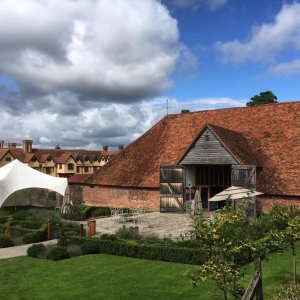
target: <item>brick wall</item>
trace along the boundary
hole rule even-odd
[[[128,188],[114,187],[105,187],[95,186],[92,188],[89,186],[84,186],[82,191],[83,201],[85,204],[93,206],[119,207],[138,208],[142,206],[144,209],[154,211],[159,211],[160,207],[160,202],[159,189]]]
[[[278,197],[272,196],[274,197],[270,196],[269,197],[265,196],[266,197],[257,198],[257,211],[260,212],[266,213],[270,211],[274,205],[283,205],[290,206],[292,205],[300,209],[300,196],[299,198],[293,197],[284,197],[276,196]]]

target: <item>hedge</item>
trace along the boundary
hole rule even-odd
[[[86,241],[92,241],[93,245],[96,243],[98,246],[98,253],[131,257],[139,258],[144,259],[164,261],[188,264],[192,264],[199,265],[204,263],[208,258],[208,250],[203,248],[199,249],[193,248],[186,248],[176,247],[168,245],[150,245],[132,244],[127,242],[106,240],[85,238],[83,237],[71,237],[70,244],[82,245],[87,245]]]

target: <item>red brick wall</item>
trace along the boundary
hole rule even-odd
[[[159,211],[160,207],[160,202],[159,189],[126,188],[116,187],[103,187],[95,186],[92,188],[88,186],[84,186],[82,192],[83,198],[83,202],[88,205],[97,206],[115,207],[119,207],[138,208],[142,206],[144,209],[154,211]]]
[[[295,206],[300,209],[300,196],[299,198],[291,197],[279,197],[272,196],[274,197],[269,196],[271,197],[267,197],[257,198],[257,211],[260,212],[266,213],[270,211],[274,205],[282,205],[291,206],[291,205]]]

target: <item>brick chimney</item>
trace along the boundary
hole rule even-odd
[[[16,148],[16,143],[10,142],[9,141],[8,146],[9,149]]]
[[[4,140],[0,140],[0,149],[4,148]]]
[[[22,147],[24,152],[27,153],[31,153],[32,151],[32,145],[33,141],[31,140],[22,140]]]
[[[122,150],[126,147],[123,145],[119,145],[118,148],[120,152]]]
[[[103,149],[104,151],[108,151],[108,146],[105,145],[104,147],[103,145]]]

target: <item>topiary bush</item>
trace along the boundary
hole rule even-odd
[[[25,220],[32,215],[31,214],[31,213],[26,210],[20,210],[16,212],[13,215],[13,219],[16,220]]]
[[[46,258],[52,260],[57,261],[70,258],[70,255],[66,247],[58,246],[56,247],[51,249],[48,254]]]
[[[14,244],[12,240],[9,236],[2,234],[0,234],[0,248],[4,248],[14,246]]]
[[[81,247],[78,245],[71,245],[67,247],[67,249],[71,257],[81,256],[82,254]]]
[[[37,243],[46,240],[46,235],[44,231],[34,231],[32,232],[26,233],[23,237],[23,242],[26,244]]]
[[[90,254],[95,254],[99,253],[99,249],[98,242],[95,240],[87,240],[89,241],[85,241],[81,246],[81,250],[83,255]]]
[[[35,244],[31,246],[27,249],[27,256],[35,258],[45,258],[46,248],[43,244],[39,243],[40,244]]]

